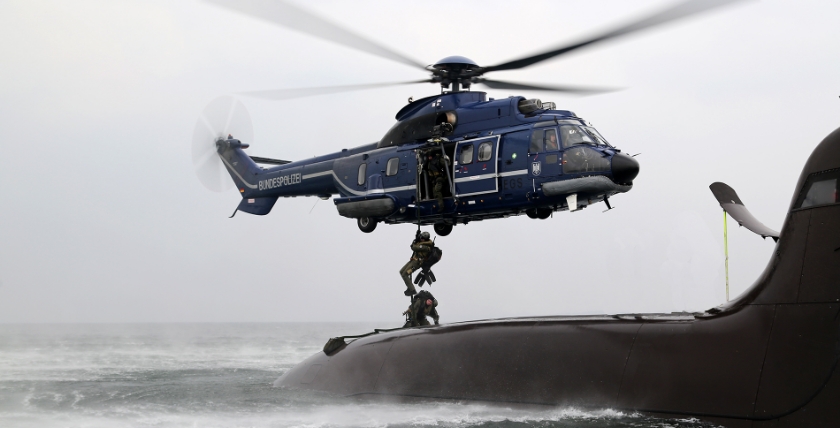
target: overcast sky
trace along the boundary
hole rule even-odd
[[[332,202],[309,198],[280,199],[269,216],[231,215],[240,197],[236,190],[216,194],[205,189],[193,174],[190,141],[201,110],[216,97],[252,90],[412,80],[427,77],[415,69],[271,25],[200,1],[125,1],[5,1],[0,4],[0,131],[3,139],[0,171],[0,322],[341,321],[383,321],[383,327],[400,325],[406,301],[398,271],[409,257],[413,225],[379,226],[372,235],[359,232],[354,221],[339,216]],[[552,101],[592,122],[613,145],[638,156],[642,168],[632,191],[611,199],[615,210],[602,214],[603,204],[541,221],[521,217],[472,223],[436,240],[444,251],[431,291],[438,297],[442,322],[509,316],[701,310],[724,303],[722,212],[707,186],[717,180],[732,185],[752,212],[770,228],[780,229],[800,170],[815,145],[840,124],[840,1],[747,1],[522,70],[496,73],[493,78],[527,82],[622,87],[623,91],[590,97],[489,90],[490,97],[521,95]],[[664,0],[624,1],[335,1],[294,2],[361,34],[428,64],[450,55],[462,55],[486,66],[568,42],[672,3]],[[273,102],[239,97],[251,114],[255,134],[249,154],[287,159],[302,159],[377,141],[394,122],[394,115],[411,95],[417,98],[439,92],[434,85],[417,85]],[[774,246],[729,221],[730,281],[733,298],[750,286],[766,265]]]

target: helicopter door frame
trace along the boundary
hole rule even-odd
[[[490,136],[459,141],[455,145],[452,174],[456,197],[463,197],[498,192],[498,160],[501,135]],[[490,160],[483,162],[477,161],[479,143],[494,140],[493,153]],[[461,148],[467,145],[474,145],[474,161],[466,165],[460,163]]]

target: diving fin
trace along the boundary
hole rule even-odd
[[[722,182],[716,182],[710,185],[710,189],[724,210],[742,226],[764,238],[771,237],[774,241],[778,241],[780,234],[776,231],[769,228],[754,217],[742,202],[733,188]]]

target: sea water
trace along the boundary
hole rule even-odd
[[[283,373],[307,357],[319,351],[329,337],[364,333],[382,325],[341,323],[207,324],[136,324],[0,325],[0,427],[308,427],[557,427],[710,427],[714,425],[693,419],[662,419],[609,409],[543,408],[513,408],[509,406],[450,402],[428,402],[412,404],[365,402],[273,387],[273,382]]]

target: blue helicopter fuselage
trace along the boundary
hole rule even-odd
[[[260,215],[268,214],[278,197],[315,196],[326,198],[337,195],[334,201],[340,214],[347,217],[389,223],[446,224],[451,225],[526,213],[530,216],[544,218],[554,211],[579,209],[629,190],[638,171],[638,162],[609,144],[584,120],[569,111],[553,109],[553,105],[517,97],[487,101],[485,92],[456,92],[429,97],[409,103],[396,114],[397,122],[379,142],[266,169],[258,166],[244,153],[237,139],[219,146],[219,152],[243,198],[237,210]],[[447,165],[443,208],[439,207],[423,165],[436,152],[443,154]],[[442,132],[436,127],[444,123],[452,126]]]

